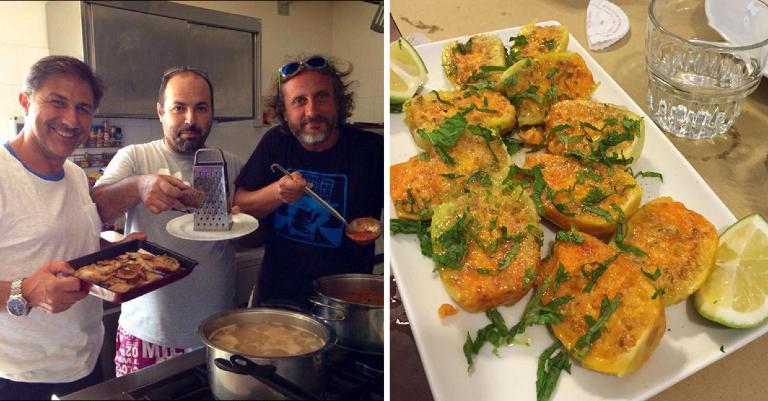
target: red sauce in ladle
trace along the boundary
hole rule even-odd
[[[376,239],[380,236],[382,231],[380,222],[376,219],[367,217],[362,217],[353,220],[346,228],[346,233],[349,238],[359,244],[364,244],[372,241]]]

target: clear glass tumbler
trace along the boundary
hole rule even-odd
[[[708,139],[725,132],[733,125],[741,111],[741,102],[758,87],[768,60],[768,2],[760,0],[652,0],[648,10],[645,54],[649,83],[647,99],[652,119],[662,130],[677,136],[693,139]]]

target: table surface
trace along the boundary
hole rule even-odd
[[[714,140],[692,141],[667,135],[672,142],[737,218],[756,212],[768,217],[768,204],[764,197],[768,182],[768,81],[764,78],[757,90],[745,100],[741,115],[733,128]],[[460,0],[443,0],[436,2],[425,0],[391,0],[391,19],[404,37],[417,32],[434,41],[519,26],[535,21],[555,20],[568,27],[573,37],[586,48],[586,10],[588,1],[580,0],[482,0],[475,2]],[[763,400],[768,392],[768,364],[763,360],[768,353],[768,336],[763,336],[652,398],[653,401],[678,401]],[[647,82],[644,64],[644,39],[648,1],[626,0],[613,0],[627,15],[630,21],[630,31],[625,37],[607,49],[588,52],[615,80],[644,111],[648,112],[646,101]],[[432,396],[409,327],[400,323],[407,321],[402,307],[396,301],[392,306],[390,316],[390,382],[391,400],[431,400]],[[396,37],[395,29],[391,29],[392,37]]]

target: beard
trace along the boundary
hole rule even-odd
[[[205,144],[206,139],[210,130],[210,126],[205,129],[196,125],[185,124],[177,130],[173,138],[175,144],[179,152],[184,153],[192,153],[202,148]],[[197,135],[184,137],[183,132],[191,132]]]
[[[299,124],[289,123],[290,132],[302,143],[310,145],[321,143],[327,139],[337,128],[337,120],[335,116],[330,118],[320,115],[314,115],[316,116],[302,117],[302,118]],[[317,131],[313,132],[307,131],[302,128],[304,124],[323,122],[327,128],[323,131]]]

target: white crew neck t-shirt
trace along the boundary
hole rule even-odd
[[[7,144],[0,149],[0,280],[9,281],[29,276],[45,262],[57,260],[70,260],[99,250],[99,237],[101,222],[95,205],[90,198],[86,176],[82,169],[69,161],[65,162],[62,175],[51,177],[39,175],[31,171],[20,161]],[[34,307],[27,317],[14,317],[6,311],[0,312],[0,377],[20,382],[70,382],[83,378],[93,370],[102,347],[104,329],[102,323],[102,300],[92,296],[88,296],[63,312],[52,315]]]
[[[209,316],[235,307],[236,281],[236,268],[234,262],[234,247],[227,241],[195,241],[175,238],[166,231],[166,223],[184,213],[173,211],[168,211],[153,215],[141,202],[126,211],[126,234],[142,230],[147,236],[147,240],[185,256],[195,259],[199,263],[188,277],[122,304],[119,324],[132,335],[153,343],[175,348],[195,348],[203,345],[197,333],[198,325]],[[168,149],[162,139],[147,143],[129,146],[119,150],[106,169],[103,176],[97,181],[96,186],[115,183],[129,176],[158,173],[174,176],[188,183],[192,182],[194,156],[178,154]],[[229,152],[224,152],[229,183],[230,200],[234,193],[234,182],[242,166],[242,162]]]

